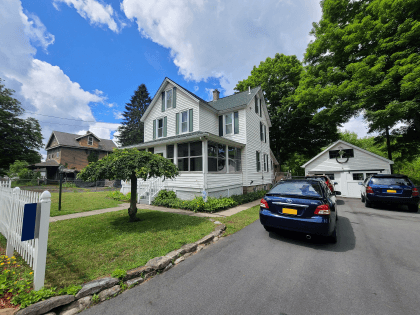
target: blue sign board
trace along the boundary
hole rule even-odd
[[[203,189],[202,194],[204,202],[207,202],[207,197],[208,195],[206,191],[204,190]]]
[[[24,205],[24,212],[22,228],[22,234],[21,241],[25,241],[30,240],[35,238],[35,230],[37,211],[37,203],[30,203]]]

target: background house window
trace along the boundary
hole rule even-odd
[[[345,158],[350,157],[348,158],[353,158],[354,156],[354,150],[352,149],[343,149],[344,153],[342,157]],[[336,159],[334,158],[339,157],[339,154],[340,150],[330,150],[329,153],[329,158],[332,159]]]
[[[238,172],[242,171],[241,170],[241,150],[240,148],[230,147],[229,145],[228,149],[229,167],[229,173]]]
[[[173,99],[172,94],[172,90],[172,89],[165,92],[166,108],[167,109],[172,107],[172,101]]]
[[[226,154],[225,150],[226,146],[215,142],[209,141],[208,144],[208,171],[211,172],[225,173],[226,171]]]
[[[233,113],[228,113],[230,114],[225,115],[225,134],[231,134],[232,132],[233,121],[232,117]]]
[[[185,111],[181,113],[181,132],[187,132],[189,130],[188,125],[189,122],[188,111]]]
[[[178,144],[178,167],[180,171],[202,171],[202,142],[200,141]]]
[[[261,170],[260,152],[258,151],[256,151],[256,168],[257,172],[260,172]]]
[[[59,152],[57,152],[56,155],[57,158],[59,158]]]
[[[157,137],[159,138],[163,137],[163,118],[161,119],[157,119]]]
[[[88,145],[93,145],[93,137],[88,136]]]
[[[174,162],[174,145],[167,145],[166,150],[167,159],[169,159],[173,164]]]

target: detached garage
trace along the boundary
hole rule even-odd
[[[379,173],[391,174],[391,166],[394,162],[341,140],[339,140],[322,152],[300,167],[305,168],[305,175],[315,174],[316,175],[328,175],[332,181],[338,183],[335,187],[336,190],[341,191],[342,196],[360,198],[360,187],[358,183],[365,180],[368,175]]]

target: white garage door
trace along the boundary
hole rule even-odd
[[[360,190],[362,186],[361,186],[357,183],[362,182],[363,182],[367,176],[378,173],[379,172],[371,171],[358,171],[354,172],[349,172],[351,173],[346,172],[342,174],[342,180],[343,185],[342,185],[345,189],[344,188],[341,195],[347,197],[360,198],[361,193]]]

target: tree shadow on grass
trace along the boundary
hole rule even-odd
[[[337,234],[338,240],[336,244],[331,244],[328,239],[321,236],[315,235],[311,235],[312,237],[309,241],[306,237],[307,233],[302,233],[284,230],[276,230],[268,234],[270,238],[296,245],[306,247],[312,248],[318,250],[328,251],[335,252],[346,252],[354,249],[355,247],[356,239],[350,220],[345,217],[340,216],[337,222]]]

